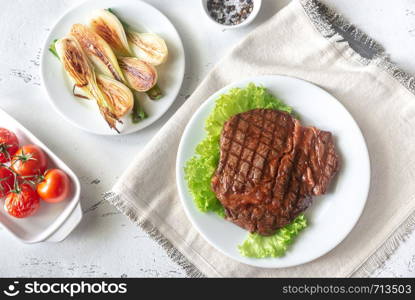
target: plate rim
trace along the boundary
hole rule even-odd
[[[181,137],[176,158],[175,170],[176,180],[176,184],[181,204],[187,217],[198,232],[212,247],[229,258],[243,264],[265,269],[278,269],[297,266],[305,264],[315,260],[325,255],[342,243],[355,227],[361,217],[366,205],[371,185],[371,167],[370,156],[365,138],[358,124],[346,107],[336,98],[328,92],[314,83],[296,77],[274,74],[276,75],[264,75],[252,76],[235,81],[230,83],[216,91],[207,98],[193,114],[187,123]],[[353,224],[339,240],[316,256],[296,263],[290,263],[282,266],[268,265],[259,265],[252,262],[243,261],[241,257],[235,257],[225,251],[219,247],[208,237],[204,233],[195,220],[186,204],[185,197],[185,192],[189,193],[186,181],[182,175],[184,175],[183,169],[185,165],[182,165],[184,149],[184,138],[190,130],[190,126],[195,120],[198,114],[207,106],[213,102],[221,95],[230,89],[239,86],[246,85],[251,82],[255,83],[264,80],[271,80],[274,78],[282,78],[294,80],[306,85],[308,85],[325,94],[337,103],[351,119],[355,126],[360,139],[362,140],[364,155],[367,162],[367,185],[365,188],[364,200],[361,205],[359,212],[356,215]],[[274,260],[279,258],[270,258]]]
[[[82,126],[63,113],[57,106],[54,101],[45,79],[46,66],[45,65],[46,57],[49,53],[49,43],[52,38],[52,33],[57,26],[64,20],[64,18],[74,10],[78,9],[87,4],[94,1],[100,3],[96,0],[88,0],[82,2],[67,9],[58,19],[53,25],[43,43],[41,54],[40,69],[40,75],[44,90],[46,91],[48,101],[55,111],[67,122],[73,126],[83,131],[93,134],[103,136],[118,136],[129,135],[148,128],[162,118],[169,110],[177,99],[183,84],[186,67],[186,55],[182,39],[177,29],[167,16],[154,6],[142,0],[122,0],[130,2],[133,5],[144,5],[154,10],[164,18],[166,19],[169,25],[178,37],[178,43],[177,47],[181,55],[182,55],[183,63],[180,67],[180,72],[177,77],[180,78],[180,84],[178,84],[174,93],[174,98],[171,102],[157,118],[143,127],[132,130],[128,132],[122,132],[118,133],[114,131],[102,132],[96,131]]]

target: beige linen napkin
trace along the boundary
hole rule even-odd
[[[292,2],[269,21],[255,30],[218,64],[187,101],[167,123],[139,155],[109,193],[105,197],[133,221],[144,229],[164,247],[172,258],[184,267],[190,276],[259,277],[305,277],[366,275],[383,262],[414,227],[415,191],[415,113],[414,78],[403,72],[390,62],[381,47],[341,17],[317,1],[309,0]],[[176,188],[175,163],[178,146],[183,131],[189,119],[198,107],[214,92],[232,82],[262,74],[282,74],[303,79],[322,87],[344,104],[360,126],[366,139],[370,153],[372,173],[370,194],[363,215],[349,236],[331,252],[312,262],[296,267],[280,269],[260,269],[236,262],[217,251],[202,238],[188,220],[182,208]]]

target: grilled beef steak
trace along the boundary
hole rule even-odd
[[[331,180],[339,168],[339,160],[331,133],[319,130],[313,127],[304,127],[288,113],[269,109],[257,109],[236,115],[226,122],[222,131],[220,141],[220,159],[218,167],[212,179],[212,187],[217,197],[225,208],[227,219],[232,222],[252,232],[256,232],[262,235],[271,235],[278,229],[288,224],[311,204],[311,196],[325,194]]]

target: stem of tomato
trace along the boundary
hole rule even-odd
[[[22,148],[22,153],[21,155],[17,155],[15,156],[16,158],[14,162],[19,161],[26,162],[30,160],[36,160],[38,159],[34,158],[32,154],[25,154],[23,149]]]
[[[20,191],[19,185],[18,183],[18,179],[19,175],[9,166],[6,165],[2,163],[0,163],[0,167],[2,167],[6,168],[13,174],[14,178],[14,185],[13,190],[10,191],[14,193],[19,193]],[[7,176],[6,180],[8,178]]]
[[[10,155],[8,151],[6,150],[12,146],[10,145],[8,145],[4,143],[1,143],[0,146],[0,153],[1,153],[6,156],[7,160],[10,160]]]

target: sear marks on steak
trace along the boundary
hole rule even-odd
[[[212,180],[212,188],[219,200],[225,208],[227,219],[251,232],[256,232],[262,235],[271,235],[278,229],[288,224],[297,216],[311,205],[312,196],[324,194],[329,186],[331,180],[339,169],[339,158],[337,154],[331,133],[312,127],[304,127],[289,114],[281,111],[268,109],[257,109],[236,115],[226,122],[221,133],[220,144],[220,161]]]

